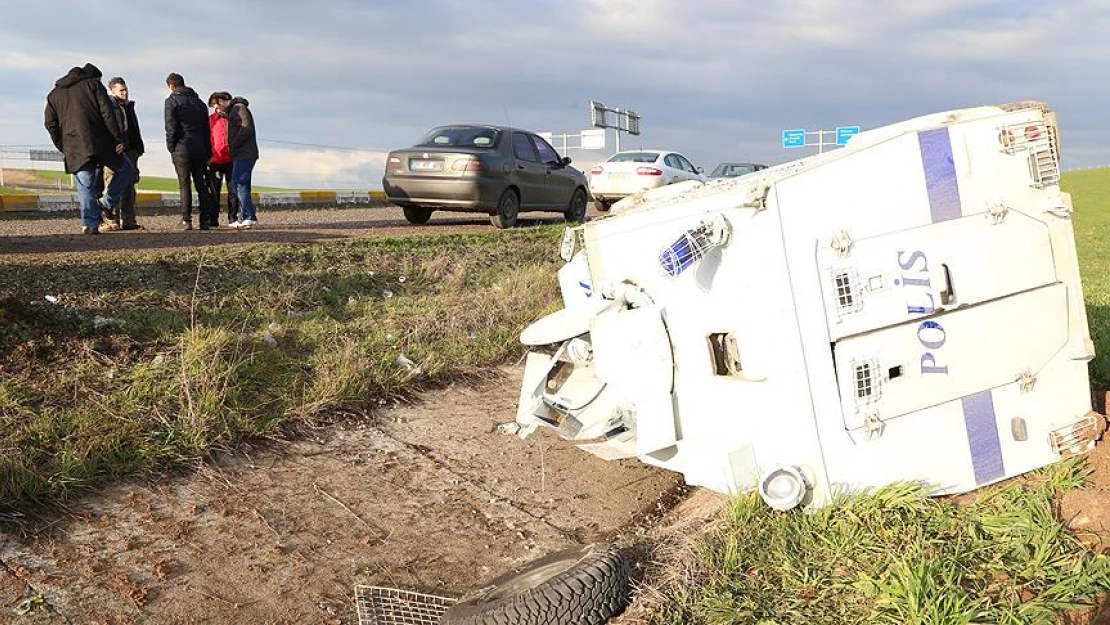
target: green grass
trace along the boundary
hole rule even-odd
[[[855,623],[933,625],[1054,623],[1056,613],[1090,606],[1097,595],[1110,590],[1110,558],[1089,552],[1067,531],[1053,512],[1054,498],[1081,485],[1084,476],[1081,462],[1069,461],[1050,466],[1028,480],[989,490],[974,503],[962,505],[926,497],[917,485],[893,485],[869,494],[855,494],[814,512],[777,513],[752,494],[736,498],[697,542],[693,556],[687,559],[687,573],[671,587],[655,621],[666,625],[709,624],[830,624]]]
[[[1110,167],[1064,172],[1061,184],[1063,189],[1072,194],[1075,211],[1073,220],[1091,336],[1095,343],[1097,355],[1090,368],[1092,386],[1098,390],[1110,384],[1110,256],[1107,252],[1110,247]]]
[[[203,250],[145,255],[118,262],[4,264],[0,277],[0,349],[6,353],[0,384],[0,509],[25,502],[58,500],[98,482],[204,457],[210,451],[249,436],[264,435],[289,420],[311,416],[337,406],[366,406],[430,379],[487,367],[520,354],[519,331],[558,302],[556,281],[558,226],[469,236],[437,236],[338,242],[307,246],[259,246],[234,250]],[[46,293],[60,299],[56,305],[45,301]],[[96,317],[112,320],[98,329]],[[416,366],[399,365],[401,355]]]
[[[137,187],[138,191],[159,192],[177,192],[179,188],[177,180],[173,178],[141,175]],[[70,175],[62,171],[18,170],[27,173],[32,173],[37,177],[47,182],[54,183],[61,179],[63,189],[70,185]],[[276,187],[252,185],[252,192],[261,193],[294,192],[300,190]],[[140,170],[142,164],[140,160]]]
[[[28,193],[24,189],[10,188],[5,186],[0,188],[0,195],[12,195]]]

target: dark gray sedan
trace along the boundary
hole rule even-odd
[[[550,211],[562,213],[569,222],[584,221],[588,201],[587,182],[584,174],[570,165],[571,159],[560,156],[549,143],[535,133],[510,127],[475,125],[451,125],[433,128],[411,148],[390,152],[387,160],[382,184],[389,201],[403,208],[404,215],[410,223],[422,224],[428,221],[435,209],[487,213],[495,226],[506,228],[514,226],[520,211]]]

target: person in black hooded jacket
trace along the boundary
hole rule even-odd
[[[249,229],[257,225],[256,209],[251,198],[252,173],[259,156],[259,151],[255,123],[247,98],[235,97],[230,99],[217,98],[217,107],[226,114],[228,122],[228,142],[232,165],[231,183],[233,191],[239,200],[241,211],[241,219],[229,225],[234,228]]]
[[[175,72],[167,76],[166,82],[169,94],[165,102],[165,119],[166,141],[178,179],[182,209],[182,227],[186,230],[192,230],[192,187],[195,186],[200,204],[200,228],[205,231],[217,223],[217,208],[210,195],[207,183],[207,164],[211,156],[210,133],[207,108],[194,90],[186,86],[183,77]]]
[[[57,80],[54,88],[48,95],[44,114],[45,126],[55,147],[64,154],[65,170],[75,176],[83,226],[82,231],[88,234],[98,234],[102,209],[112,212],[119,206],[125,189],[133,178],[134,168],[124,154],[126,139],[115,113],[115,107],[101,81],[102,72],[90,63],[82,67],[72,67],[64,77]],[[117,174],[108,187],[104,198],[97,200],[97,169],[104,166],[112,168]]]

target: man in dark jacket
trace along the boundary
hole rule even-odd
[[[136,185],[139,179],[138,158],[144,154],[145,150],[135,110],[135,103],[129,99],[129,89],[123,77],[113,77],[108,86],[115,104],[117,117],[125,138],[125,154],[135,169],[134,176],[131,182],[125,189],[120,206],[118,217],[118,227],[122,230],[134,230],[142,228],[137,224],[135,215]],[[109,185],[117,173],[110,168],[105,168],[105,186]]]
[[[254,120],[247,99],[240,97],[229,98],[217,98],[217,104],[220,110],[226,112],[229,151],[232,159],[232,172],[231,179],[233,191],[239,200],[241,219],[229,225],[234,228],[249,229],[257,225],[257,215],[251,196],[251,181],[253,169],[259,157],[259,151]]]
[[[82,231],[87,234],[98,234],[102,208],[113,211],[119,206],[125,187],[129,185],[134,174],[134,168],[124,154],[126,139],[114,111],[115,107],[101,81],[102,73],[91,63],[82,67],[74,67],[63,77],[56,81],[55,87],[48,96],[45,111],[45,126],[55,147],[64,154],[65,170],[75,176],[83,226]],[[97,167],[112,167],[116,174],[107,189],[106,197],[97,202],[96,179]]]
[[[211,199],[206,178],[207,163],[211,156],[210,137],[207,108],[194,90],[186,86],[183,77],[176,73],[170,73],[166,80],[169,95],[165,102],[165,119],[166,141],[179,182],[180,198],[183,212],[182,227],[186,230],[192,230],[192,187],[195,186],[200,204],[200,229],[207,230],[217,221],[216,212],[218,208]]]

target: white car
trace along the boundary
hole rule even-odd
[[[665,150],[640,150],[619,152],[590,170],[589,189],[600,211],[608,211],[615,202],[641,191],[689,180],[705,181],[707,178],[701,169],[694,167],[688,159],[679,153]]]

